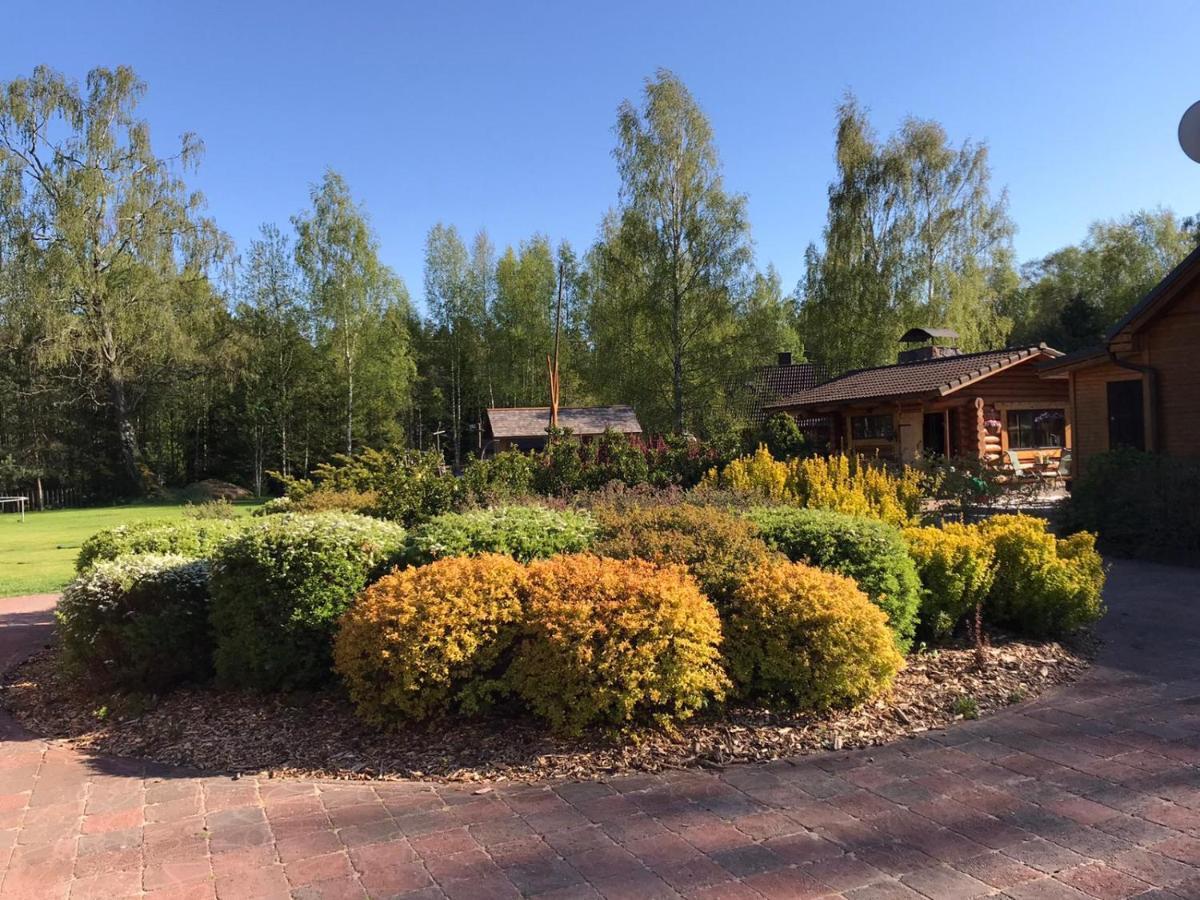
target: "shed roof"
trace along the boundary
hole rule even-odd
[[[1037,358],[1060,356],[1059,351],[1042,345],[1028,347],[986,351],[883,366],[852,371],[824,384],[767,405],[767,408],[809,408],[826,405],[835,405],[847,401],[930,395],[944,396],[1011,366]]]
[[[558,414],[559,428],[569,428],[575,435],[596,435],[610,429],[626,434],[641,433],[642,429],[633,408],[627,405],[572,408],[560,408]],[[538,437],[545,435],[550,421],[550,407],[524,407],[520,408],[490,408],[485,411],[492,436],[496,438]]]

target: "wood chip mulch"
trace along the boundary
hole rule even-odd
[[[597,777],[624,771],[653,771],[689,767],[720,768],[730,764],[883,744],[1027,701],[1052,686],[1075,680],[1087,667],[1094,647],[1089,643],[1030,642],[993,634],[986,669],[976,668],[974,650],[962,645],[911,654],[890,695],[853,710],[817,715],[790,715],[733,707],[692,720],[673,734],[646,729],[622,737],[598,733],[575,740],[554,737],[536,722],[514,716],[456,720],[383,732],[357,722],[344,696],[335,692],[284,696],[188,687],[160,697],[97,695],[62,674],[56,645],[48,646],[9,673],[0,689],[0,701],[29,731],[86,752],[128,757],[222,773],[265,773],[274,777],[421,779],[436,781],[524,781],[563,777]]]

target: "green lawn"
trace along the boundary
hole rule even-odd
[[[138,504],[123,506],[37,512],[27,512],[23,524],[17,514],[0,514],[0,597],[6,597],[58,591],[73,577],[75,559],[81,542],[98,530],[122,524],[150,520],[170,520],[182,518],[184,506],[177,504]],[[236,508],[238,515],[249,515],[256,503],[238,503]]]

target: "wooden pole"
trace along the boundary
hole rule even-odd
[[[547,355],[547,363],[549,372],[550,392],[550,427],[553,431],[558,428],[559,392],[559,357],[562,301],[563,297],[564,265],[560,262],[558,274],[558,286],[555,310],[553,350],[553,356]]]

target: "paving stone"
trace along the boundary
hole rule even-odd
[[[854,900],[903,900],[997,894],[1012,898],[1200,898],[1200,659],[1189,649],[1200,644],[1200,624],[1188,605],[1200,591],[1200,572],[1118,562],[1106,600],[1114,611],[1098,663],[1082,680],[1017,709],[889,746],[730,769],[621,776],[607,781],[501,785],[485,796],[457,784],[331,783],[190,775],[129,760],[90,760],[64,747],[30,740],[0,712],[0,894],[7,896],[214,898],[289,895],[299,899],[402,895],[412,900],[520,897],[845,897]],[[51,598],[40,598],[0,612],[0,660],[12,661],[46,638]],[[42,624],[23,629],[3,628],[4,617],[23,604],[43,616]],[[1120,610],[1138,610],[1138,648],[1123,633]]]

